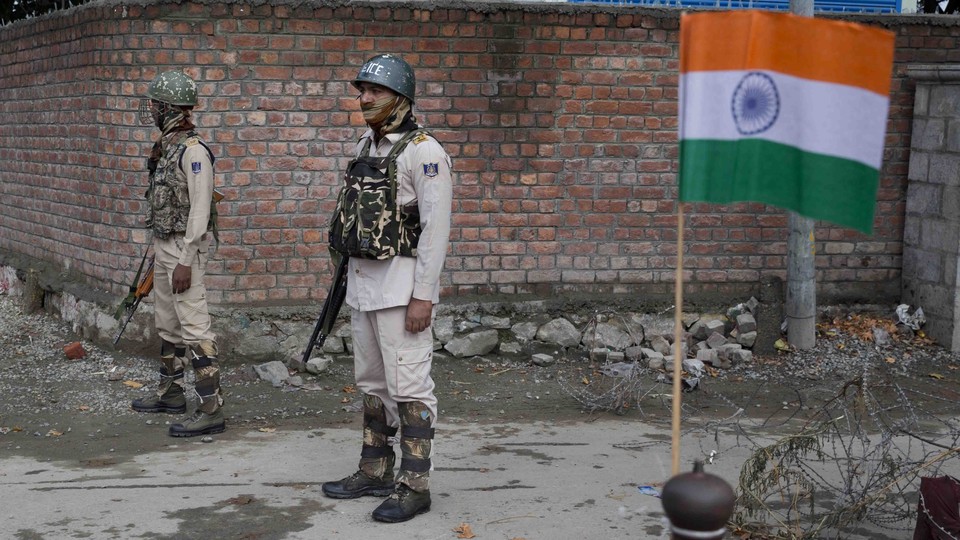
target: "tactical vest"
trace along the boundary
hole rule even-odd
[[[180,162],[188,144],[203,144],[194,131],[182,131],[174,134],[166,144],[166,148],[155,167],[151,165],[150,182],[146,197],[150,205],[150,212],[147,222],[148,228],[152,228],[155,238],[166,239],[172,234],[185,232],[190,210],[189,194],[186,179],[179,174]],[[216,202],[211,201],[211,212],[208,230],[216,230]],[[212,165],[215,158],[207,147]]]
[[[371,140],[367,139],[358,157],[348,163],[344,184],[338,196],[337,206],[330,223],[329,238],[331,248],[344,255],[367,259],[382,260],[397,256],[416,257],[418,243],[421,232],[419,210],[416,201],[406,206],[400,207],[397,200],[397,178],[396,163],[399,156],[410,141],[417,135],[431,136],[427,130],[417,129],[408,132],[393,146],[387,157],[369,157]]]

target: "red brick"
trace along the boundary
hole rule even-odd
[[[73,342],[63,347],[64,352],[67,358],[73,360],[81,359],[86,356],[86,352],[84,348],[80,342]]]
[[[0,111],[0,169],[9,202],[0,215],[0,247],[43,258],[68,249],[73,267],[94,282],[119,290],[110,254],[134,255],[122,242],[143,235],[143,156],[156,136],[154,130],[136,123],[134,107],[160,65],[192,64],[187,71],[200,79],[202,99],[194,117],[218,158],[218,184],[230,190],[229,203],[220,206],[223,242],[210,266],[210,299],[238,303],[309,298],[317,265],[326,265],[326,228],[344,165],[364,124],[348,82],[359,63],[378,50],[401,50],[417,66],[419,118],[432,128],[452,156],[456,175],[450,273],[444,274],[444,293],[489,291],[622,290],[670,281],[676,235],[677,85],[677,16],[521,8],[480,13],[469,9],[415,10],[405,7],[233,6],[193,3],[174,8],[179,17],[167,20],[158,6],[129,6],[127,19],[110,10],[84,10],[75,15],[23,22],[0,46]],[[854,243],[854,254],[820,260],[818,279],[878,282],[898,279],[914,84],[905,77],[905,65],[921,61],[958,61],[956,30],[906,21],[893,24],[899,35],[875,235],[869,243],[856,233],[818,222],[818,242]],[[785,213],[765,205],[688,205],[688,263],[699,290],[724,290],[723,282],[784,272]],[[113,30],[98,43],[99,57],[66,51],[62,34],[104,36],[104,27]],[[92,96],[77,82],[96,64],[100,89]],[[89,111],[101,125],[91,126],[74,111]],[[394,20],[398,23],[370,27],[363,20]],[[256,277],[269,269],[277,274],[274,283]],[[869,255],[868,267],[856,266]]]

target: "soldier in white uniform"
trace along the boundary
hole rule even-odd
[[[356,383],[364,399],[363,443],[358,471],[342,480],[322,484],[323,493],[334,498],[354,498],[366,495],[389,496],[372,514],[377,521],[402,522],[430,509],[429,475],[437,407],[431,375],[433,342],[431,328],[435,304],[439,302],[440,278],[449,241],[452,194],[451,160],[434,136],[417,125],[413,112],[415,82],[413,69],[399,56],[381,54],[365,62],[354,82],[368,129],[359,140],[356,158],[349,164],[330,231],[331,249],[350,258],[346,302],[351,308]],[[395,453],[388,439],[400,431],[401,462],[398,475],[394,477]]]
[[[148,161],[150,182],[147,194],[150,210],[147,226],[151,228],[154,239],[154,282],[155,322],[161,341],[160,384],[155,395],[133,401],[132,408],[140,412],[185,413],[184,369],[189,363],[195,371],[195,388],[199,401],[198,409],[192,417],[169,428],[170,436],[185,437],[223,432],[225,428],[222,406],[216,337],[212,331],[203,280],[211,238],[215,230],[213,155],[197,134],[190,118],[192,109],[197,103],[197,86],[190,77],[179,71],[168,71],[157,76],[148,88],[149,106],[143,108],[161,132]]]

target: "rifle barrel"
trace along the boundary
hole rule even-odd
[[[129,309],[129,314],[121,326],[113,342],[113,345],[116,346],[121,338],[122,335],[127,325],[132,319],[140,302],[142,297],[138,297]]]
[[[309,360],[313,350],[317,346],[322,346],[332,329],[336,318],[346,294],[346,282],[348,257],[343,256],[336,269],[331,286],[306,348],[302,356],[301,362],[305,365]]]

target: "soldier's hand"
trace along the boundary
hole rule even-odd
[[[432,315],[432,302],[428,300],[423,300],[412,298],[406,310],[405,328],[407,332],[414,333],[418,333],[430,327]]]
[[[175,268],[172,277],[172,292],[175,294],[183,293],[189,289],[191,285],[191,271],[190,267],[179,264]]]

